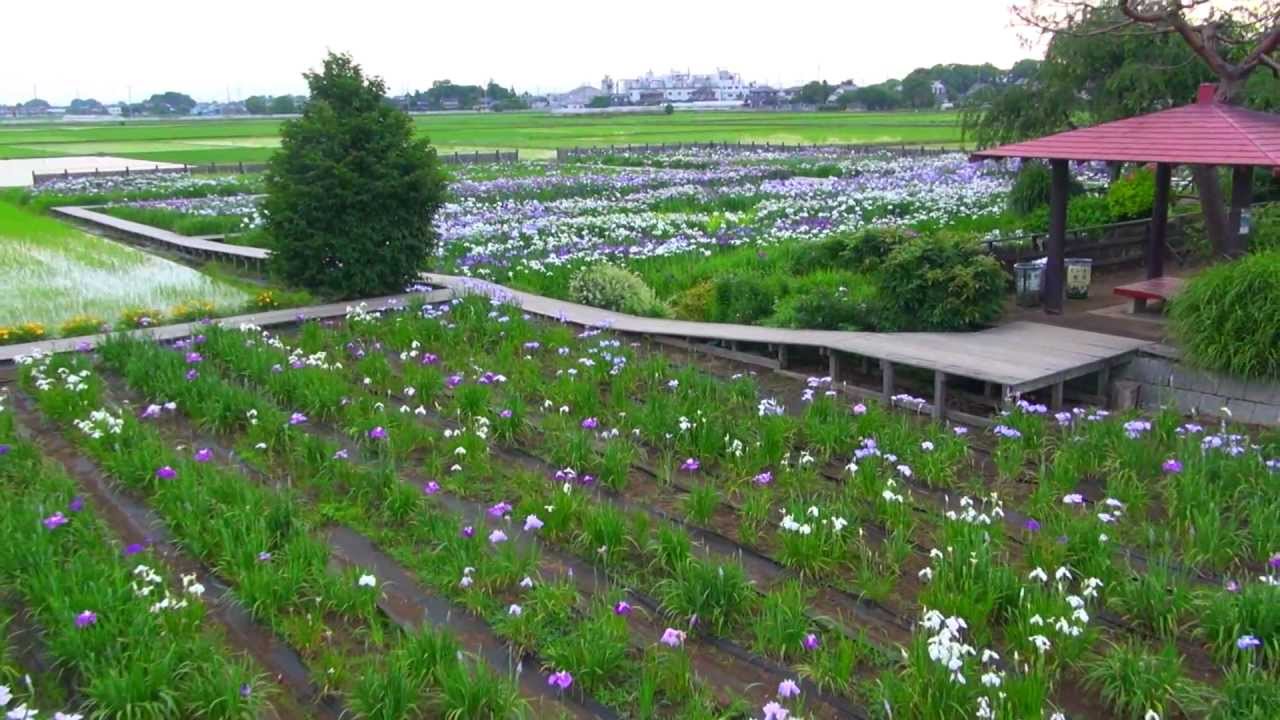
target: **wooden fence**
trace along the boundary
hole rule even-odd
[[[471,164],[489,164],[512,163],[519,161],[519,150],[514,150],[507,152],[502,151],[486,152],[477,151],[468,153],[455,152],[451,154],[447,153],[438,153],[438,157],[443,163],[460,165]]]
[[[228,164],[185,164],[181,166],[124,168],[120,170],[95,170],[72,172],[65,170],[59,173],[33,173],[32,177],[34,186],[58,180],[92,177],[127,177],[133,175],[150,174],[234,174],[257,173],[264,171],[267,167],[265,163],[248,163],[240,162]],[[444,165],[455,165],[511,163],[519,161],[519,151],[512,151],[439,153],[438,158]]]
[[[1137,263],[1143,261],[1151,223],[1150,218],[1093,226],[1067,229],[1065,248],[1066,256],[1090,258],[1095,268]],[[1046,232],[1036,232],[984,242],[988,249],[1011,273],[1014,264],[1033,260],[1045,255]],[[1176,258],[1185,249],[1189,238],[1188,225],[1200,216],[1197,212],[1170,216],[1166,234],[1166,247]]]
[[[263,163],[240,163],[226,164],[186,164],[179,166],[160,167],[162,166],[127,168],[116,170],[94,170],[71,172],[66,170],[56,173],[32,173],[33,185],[38,186],[52,181],[96,177],[126,177],[134,175],[183,174],[193,175],[200,174],[241,174],[262,172],[267,166]]]
[[[657,154],[687,150],[719,150],[730,152],[790,151],[795,153],[829,151],[853,154],[869,154],[883,152],[911,156],[931,156],[964,151],[955,148],[885,144],[845,144],[763,143],[739,142],[695,142],[691,143],[635,144],[563,148],[557,148],[557,162],[564,162],[573,158],[594,157],[621,154]]]

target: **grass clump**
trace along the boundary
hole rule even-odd
[[[204,215],[187,213],[161,208],[139,207],[123,205],[102,208],[101,211],[108,215],[135,222],[172,231],[185,236],[224,235],[238,232],[243,229],[245,223],[244,218],[236,215]]]
[[[1202,368],[1249,379],[1280,379],[1280,250],[1272,250],[1212,267],[1189,282],[1184,292],[1172,302],[1171,311],[1174,332],[1191,363]]]

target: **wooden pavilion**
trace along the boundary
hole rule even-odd
[[[1049,160],[1052,177],[1048,236],[1046,245],[1047,263],[1043,277],[1043,302],[1046,313],[1062,313],[1065,290],[1065,243],[1070,161],[1096,161],[1150,163],[1156,164],[1156,187],[1152,218],[1145,255],[1146,275],[1150,280],[1163,276],[1171,175],[1175,165],[1231,166],[1233,170],[1230,229],[1238,233],[1240,209],[1248,205],[1253,167],[1280,167],[1280,115],[1249,110],[1215,101],[1216,85],[1201,85],[1194,104],[978,151],[970,155],[974,159],[1020,158]]]

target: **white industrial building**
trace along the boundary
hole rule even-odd
[[[651,71],[638,78],[618,80],[616,84],[617,94],[626,96],[631,103],[641,104],[665,102],[726,101],[742,102],[749,98],[751,87],[755,84],[743,82],[740,74],[722,70],[709,74],[694,74],[687,72],[673,71],[665,75],[654,75]],[[614,86],[614,82],[606,77],[605,82],[608,88]]]

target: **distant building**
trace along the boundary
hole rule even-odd
[[[933,81],[931,85],[931,90],[936,103],[943,103],[947,102],[948,96],[948,92],[946,86],[940,81]]]
[[[839,101],[840,97],[846,93],[857,90],[858,86],[856,84],[849,82],[851,83],[843,83],[835,87],[828,97],[826,102],[834,104]]]
[[[546,97],[551,108],[585,108],[594,98],[608,94],[596,88],[588,85],[583,85],[564,93],[550,94]]]
[[[751,87],[748,94],[747,104],[752,107],[772,107],[783,103],[782,92],[767,85],[759,85]]]
[[[618,80],[617,94],[625,95],[632,104],[645,104],[708,101],[733,101],[742,102],[748,100],[752,84],[744,82],[739,74],[723,70],[710,74],[696,74],[674,71],[665,75],[657,76],[650,72],[639,78]]]
[[[192,109],[190,114],[194,116],[215,117],[242,115],[248,114],[243,102],[235,101],[237,102],[201,102],[196,104]]]

